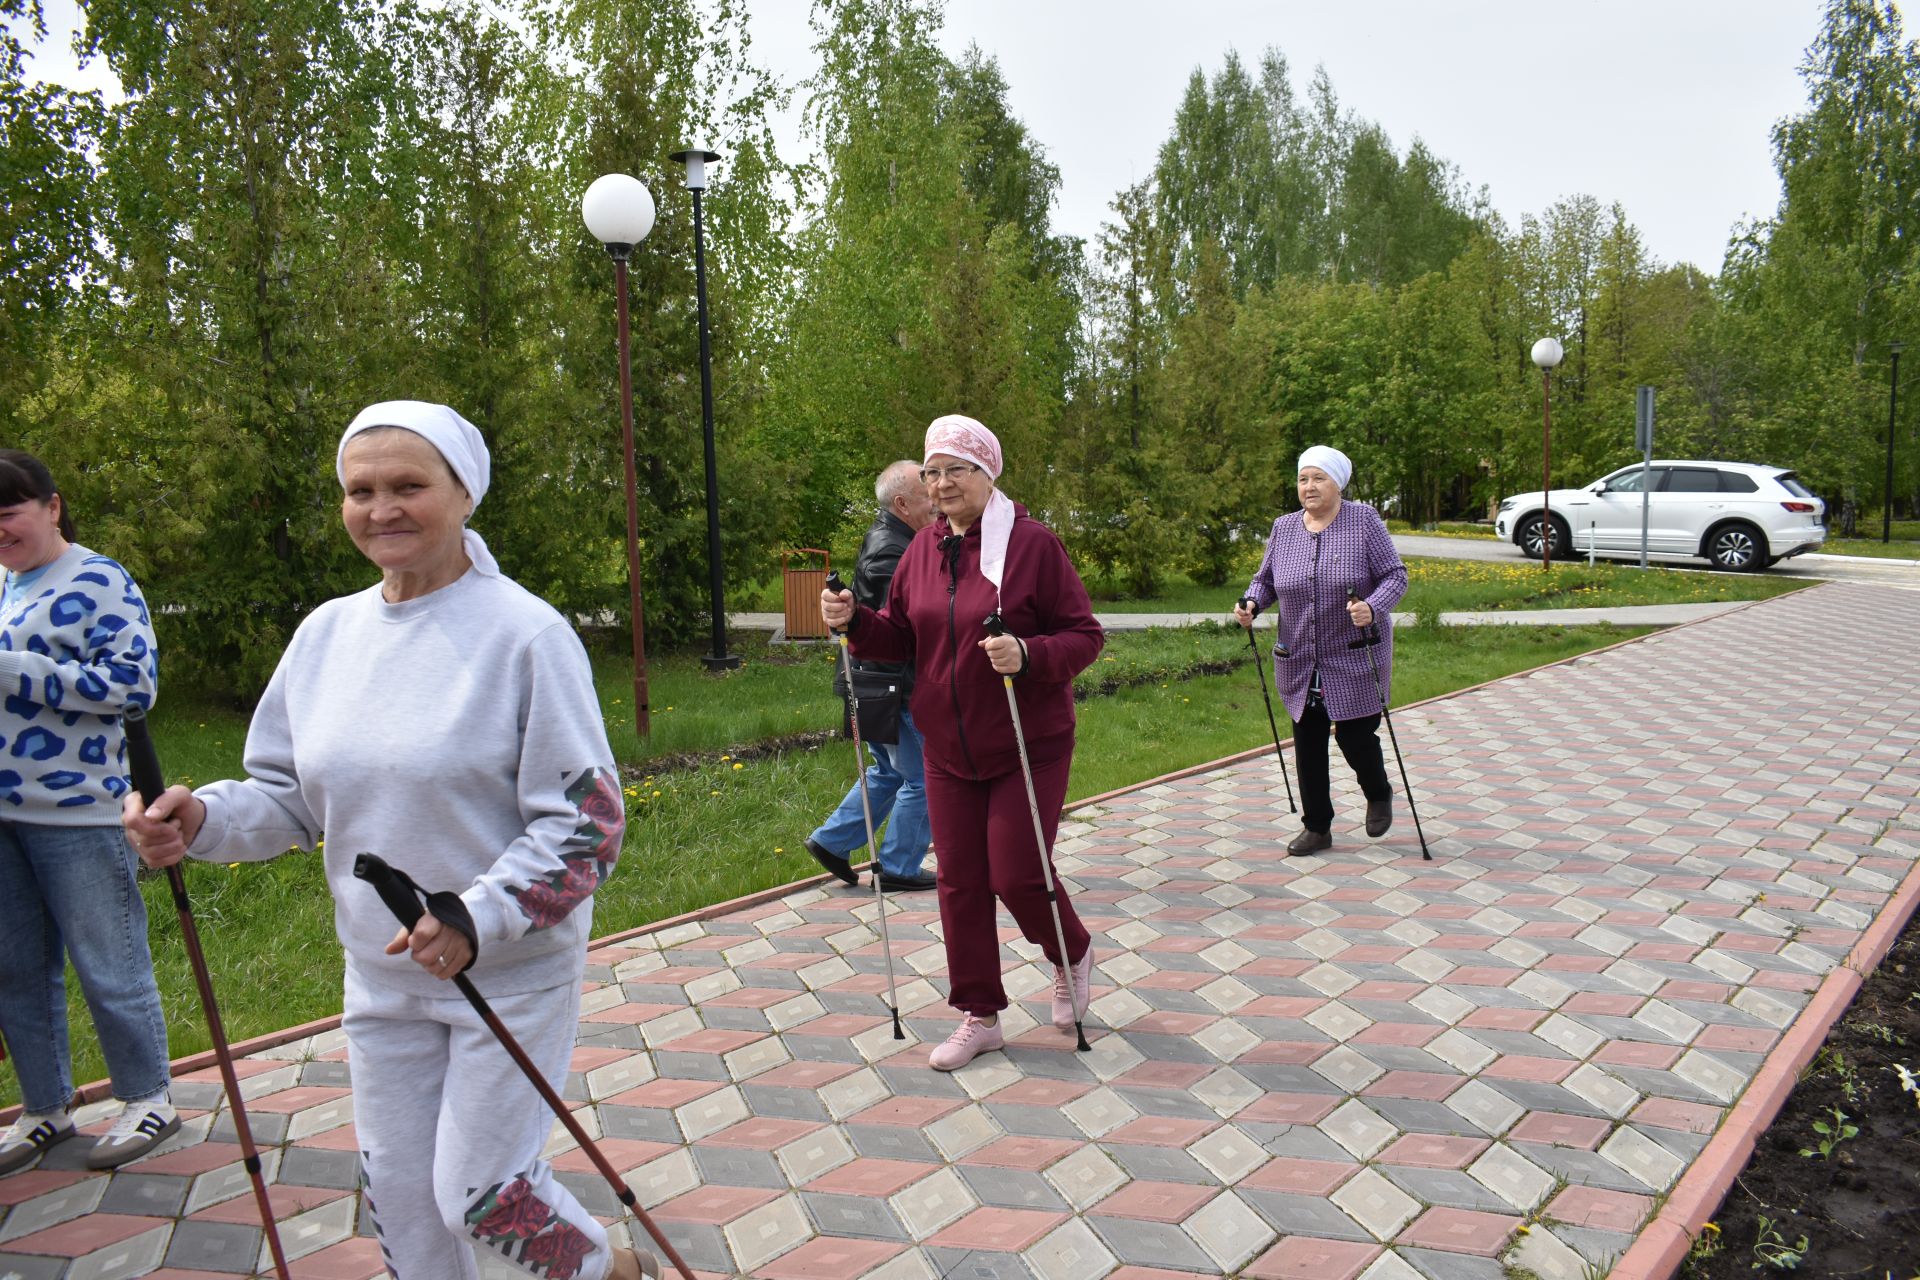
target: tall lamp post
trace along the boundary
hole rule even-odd
[[[589,232],[605,246],[615,265],[617,304],[617,340],[625,469],[626,535],[632,629],[635,734],[644,738],[650,734],[650,712],[643,635],[642,585],[638,533],[637,489],[630,358],[627,261],[634,247],[650,233],[655,221],[655,204],[645,185],[627,174],[607,174],[593,181],[582,199],[582,215]]]
[[[724,612],[709,327],[704,250],[702,194],[707,184],[706,165],[720,158],[718,154],[697,145],[673,154],[670,158],[685,165],[693,203],[695,243],[699,349],[703,420],[712,632],[712,652],[701,659],[710,672],[740,667],[741,657],[727,652],[726,617]]]
[[[1553,547],[1553,528],[1550,509],[1550,396],[1551,371],[1563,360],[1564,351],[1560,341],[1548,336],[1536,342],[1531,349],[1531,360],[1541,369],[1543,376],[1543,483],[1542,488],[1543,506],[1540,523],[1542,570],[1549,570]]]
[[[1883,513],[1883,544],[1890,544],[1891,512],[1894,495],[1894,447],[1897,401],[1897,372],[1899,359],[1905,343],[1896,339],[1889,344],[1891,356],[1889,422],[1887,436],[1885,482],[1885,505]]]

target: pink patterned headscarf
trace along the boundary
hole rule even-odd
[[[978,465],[997,481],[1003,470],[1003,453],[997,438],[985,425],[965,415],[949,414],[934,420],[927,429],[923,450],[923,460],[938,454],[949,455]],[[995,586],[997,598],[1002,586],[1007,550],[1016,514],[1014,503],[995,486],[981,518],[981,573]]]

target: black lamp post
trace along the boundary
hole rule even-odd
[[[1889,344],[1891,356],[1889,422],[1887,433],[1885,479],[1885,502],[1883,514],[1883,544],[1890,544],[1891,513],[1894,496],[1894,447],[1897,401],[1897,376],[1898,362],[1905,345],[1902,341],[1896,340]]]
[[[727,652],[726,619],[724,611],[711,367],[711,358],[704,250],[702,194],[707,184],[705,166],[721,157],[716,153],[696,146],[673,154],[670,158],[686,165],[687,181],[693,200],[700,369],[701,379],[712,625],[712,651],[701,659],[710,672],[735,668],[741,665],[740,657]]]
[[[606,248],[615,263],[617,303],[617,336],[625,469],[626,535],[632,624],[634,719],[636,735],[644,738],[650,734],[650,712],[643,634],[642,590],[638,536],[637,490],[630,359],[627,262],[633,248],[650,233],[655,221],[655,204],[646,187],[628,174],[604,174],[591,185],[582,200],[582,216],[589,230]]]

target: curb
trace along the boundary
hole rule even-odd
[[[1920,864],[1915,864],[1889,902],[1839,965],[1831,971],[1722,1122],[1705,1148],[1687,1168],[1656,1215],[1609,1273],[1609,1280],[1666,1280],[1676,1274],[1703,1225],[1712,1218],[1753,1152],[1758,1139],[1779,1114],[1807,1064],[1920,905]]]

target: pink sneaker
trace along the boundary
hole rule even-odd
[[[1005,1042],[998,1022],[989,1024],[968,1013],[959,1028],[942,1044],[931,1051],[929,1062],[935,1070],[952,1071],[966,1065],[981,1053],[1003,1049]]]
[[[1090,992],[1090,977],[1094,959],[1090,943],[1081,960],[1073,964],[1069,970],[1057,967],[1052,1000],[1052,1022],[1058,1028],[1068,1028],[1074,1025],[1076,1008],[1084,1015]]]

